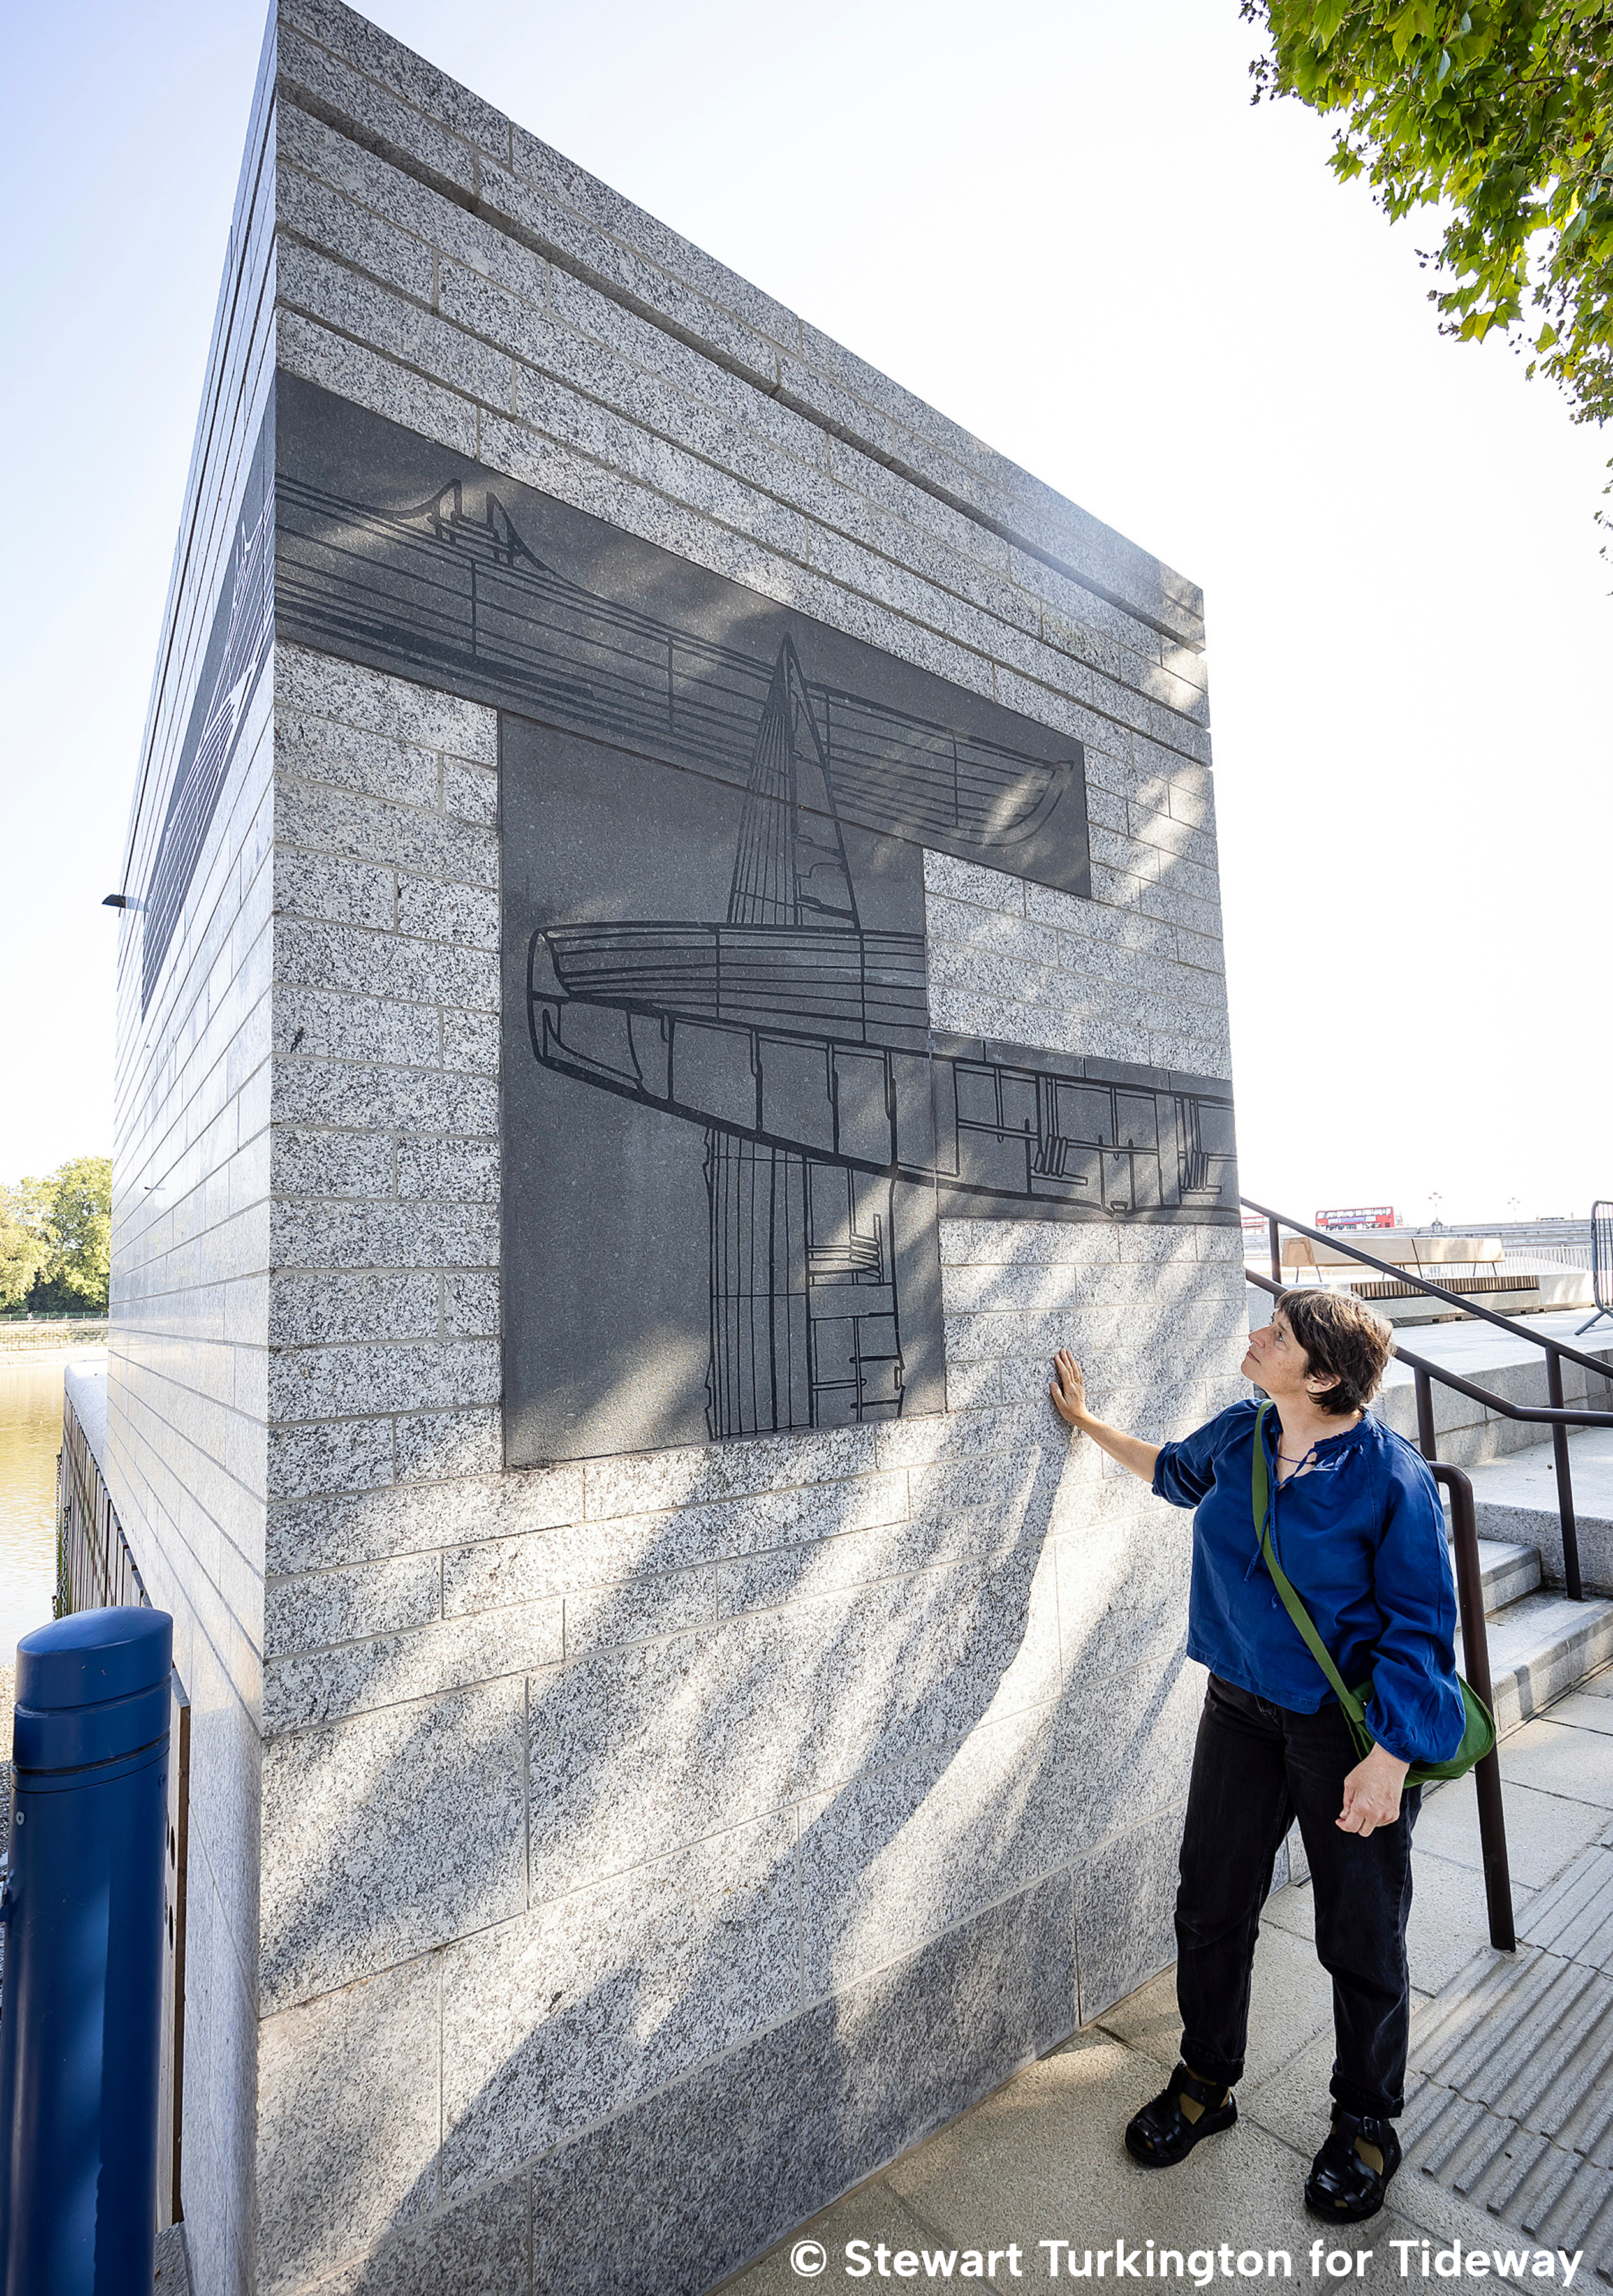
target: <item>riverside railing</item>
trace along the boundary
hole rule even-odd
[[[69,1397],[64,1410],[61,1448],[58,1459],[57,1517],[57,1586],[53,1608],[58,1618],[92,1608],[143,1604],[150,1601],[86,1434]]]

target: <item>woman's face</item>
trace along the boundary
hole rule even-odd
[[[1241,1374],[1263,1389],[1273,1400],[1279,1403],[1287,1398],[1314,1400],[1306,1384],[1309,1362],[1280,1310],[1269,1324],[1252,1332],[1248,1350],[1240,1366]]]

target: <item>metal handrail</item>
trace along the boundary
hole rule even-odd
[[[1613,1377],[1613,1366],[1552,1337],[1531,1331],[1511,1318],[1479,1305],[1470,1295],[1460,1295],[1404,1267],[1380,1260],[1334,1234],[1315,1229],[1246,1198],[1240,1203],[1267,1221],[1273,1275],[1268,1280],[1245,1267],[1246,1280],[1274,1294],[1291,1288],[1281,1277],[1280,1231],[1286,1228],[1329,1246],[1431,1297],[1444,1300],[1467,1316],[1483,1319],[1542,1349],[1545,1353],[1550,1406],[1518,1406],[1396,1342],[1396,1356],[1415,1373],[1421,1448],[1431,1465],[1436,1464],[1431,1382],[1436,1379],[1499,1414],[1516,1421],[1551,1426],[1567,1593],[1575,1601],[1584,1600],[1568,1442],[1569,1426],[1613,1426],[1613,1412],[1565,1406],[1560,1365],[1564,1357],[1604,1380]]]

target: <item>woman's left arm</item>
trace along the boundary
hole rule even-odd
[[[1374,1595],[1383,1624],[1376,1649],[1373,1695],[1366,1706],[1366,1723],[1378,1748],[1403,1763],[1448,1759],[1461,1742],[1466,1719],[1454,1660],[1456,1608],[1443,1508],[1433,1480],[1418,1456],[1398,1444],[1390,1444],[1383,1526],[1374,1561]]]

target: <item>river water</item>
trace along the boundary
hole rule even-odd
[[[25,1354],[0,1351],[0,1668],[10,1670],[20,1636],[50,1620],[55,1577],[55,1499],[56,1460],[61,1439],[64,1367],[79,1355],[54,1354],[42,1362]]]

